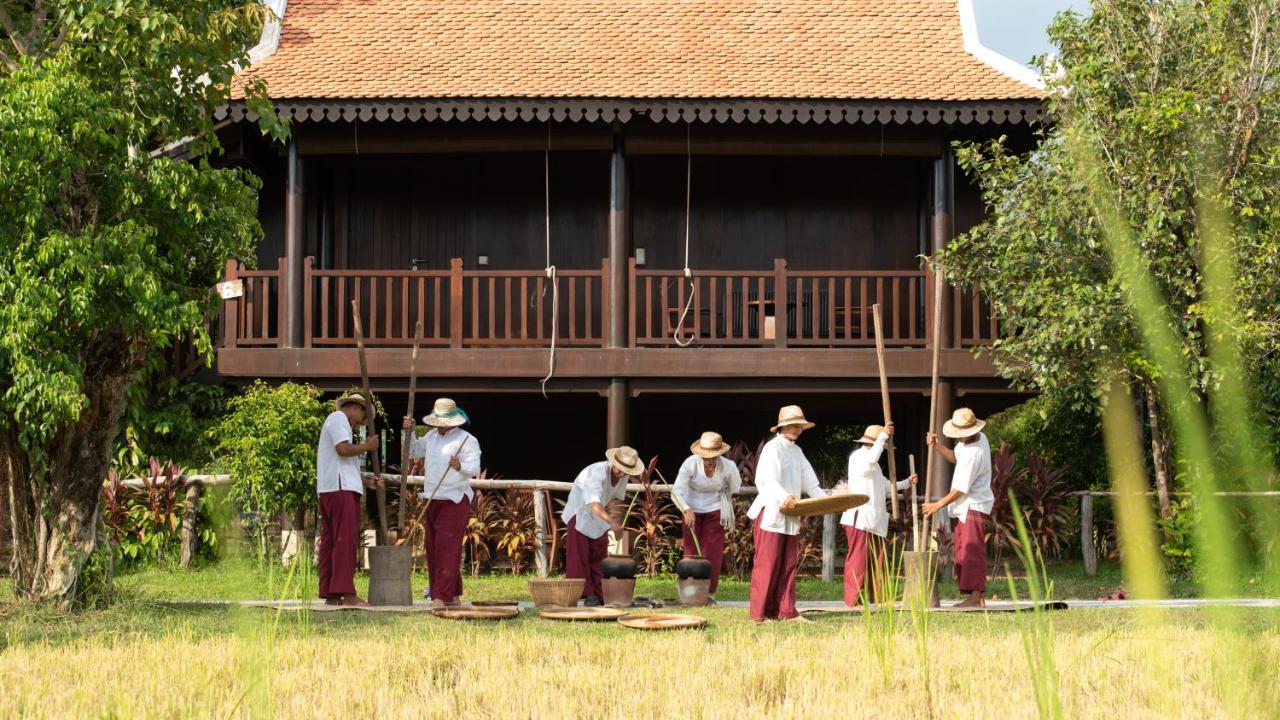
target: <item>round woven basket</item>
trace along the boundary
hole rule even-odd
[[[552,606],[563,607],[571,607],[576,605],[581,596],[585,581],[582,577],[573,579],[528,579],[529,591],[535,607],[539,609]]]

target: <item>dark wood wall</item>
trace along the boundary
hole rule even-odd
[[[468,267],[476,267],[479,254],[488,254],[491,269],[542,268],[546,260],[544,159],[541,153],[352,156],[314,159],[312,168],[328,182],[323,191],[331,207],[333,266],[351,268],[408,269],[413,258],[427,261],[419,267],[448,268],[450,258],[460,257]],[[553,153],[550,166],[551,262],[563,269],[598,268],[606,252],[607,236],[608,158],[605,153]]]
[[[742,269],[772,269],[774,258],[785,258],[792,269],[852,268],[865,269],[916,269],[921,248],[921,208],[925,200],[927,161],[917,158],[754,156],[694,156],[692,166],[690,265],[695,268]],[[683,156],[641,156],[630,159],[632,230],[632,245],[646,249],[648,267],[682,268],[684,257],[686,162]]]
[[[353,154],[337,147],[338,154],[305,155],[305,246],[320,267],[406,269],[416,257],[428,268],[446,268],[451,257],[460,257],[473,269],[480,254],[488,254],[491,269],[540,268],[544,266],[543,153],[529,150]],[[774,258],[786,258],[791,268],[916,269],[920,252],[927,252],[930,158],[917,156],[823,155],[806,146],[805,154],[737,155],[720,151],[694,155],[690,263],[695,268],[770,269]],[[594,147],[553,151],[550,171],[552,262],[562,269],[597,268],[607,252],[609,177],[609,152]],[[669,148],[638,138],[637,153],[628,156],[631,247],[645,247],[649,268],[682,267],[685,212],[685,159],[677,142]],[[283,253],[285,164],[282,150],[257,143],[251,165],[263,181],[259,215],[265,232],[258,254],[259,266],[273,267]],[[980,199],[963,172],[956,169],[956,232],[965,231],[984,216]]]

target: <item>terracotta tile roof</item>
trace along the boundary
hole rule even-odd
[[[271,95],[276,99],[465,98],[723,98],[950,101],[1036,99],[1041,91],[982,62],[964,48],[957,0],[290,0],[278,50],[248,72],[266,79]]]

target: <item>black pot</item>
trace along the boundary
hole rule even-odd
[[[702,580],[710,578],[712,570],[712,563],[703,556],[693,555],[695,556],[687,556],[678,561],[675,567],[675,571],[678,578]]]
[[[632,556],[626,555],[608,555],[602,562],[602,573],[604,578],[617,579],[631,579],[635,577],[636,569],[636,564]]]

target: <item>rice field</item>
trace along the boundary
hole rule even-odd
[[[804,717],[1036,717],[1037,680],[1027,668],[1026,643],[1032,615],[929,615],[923,628],[901,613],[889,628],[879,616],[822,616],[810,625],[778,622],[754,625],[739,608],[700,610],[711,622],[703,631],[640,632],[609,624],[555,623],[528,613],[514,620],[491,623],[448,621],[422,614],[389,616],[363,613],[286,613],[250,608],[179,609],[134,598],[106,610],[70,615],[4,606],[0,678],[0,717],[240,718],[409,717],[799,718]],[[1124,610],[1070,610],[1045,616],[1063,717],[1266,717],[1280,702],[1272,677],[1280,661],[1280,610],[1179,610],[1161,611],[1157,618]],[[1228,706],[1230,687],[1265,688],[1248,706]],[[1210,612],[1234,612],[1239,634],[1225,634]],[[1253,658],[1252,663],[1224,662],[1225,655]],[[917,648],[928,647],[926,664]]]

